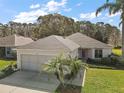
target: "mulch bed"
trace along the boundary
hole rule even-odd
[[[78,86],[70,85],[65,85],[64,87],[61,85],[59,85],[56,91],[56,93],[81,93],[82,87]]]

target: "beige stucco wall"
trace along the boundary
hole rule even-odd
[[[75,51],[70,52],[71,57],[73,58],[78,57],[78,49],[73,50]]]
[[[103,49],[103,57],[108,57],[108,54],[109,56],[112,52],[112,49]]]
[[[93,49],[86,49],[86,58],[90,58],[94,59],[95,57],[95,48]],[[112,53],[112,49],[108,48],[104,49],[102,49],[103,51],[103,57],[106,57]],[[79,59],[81,56],[81,51],[79,49]]]
[[[107,57],[112,53],[112,49],[110,48],[105,48],[107,49],[102,49],[103,53],[103,57]],[[94,59],[95,57],[95,49],[92,49],[92,57],[90,57]]]
[[[94,58],[94,49],[88,49],[87,54],[87,58]]]
[[[78,50],[78,58],[82,58],[82,49],[80,47]]]

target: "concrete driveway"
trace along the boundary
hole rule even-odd
[[[15,73],[10,76],[7,77],[1,80],[0,81],[0,93],[54,93],[55,89],[58,87],[59,83],[55,77],[56,76],[44,74],[43,73],[41,74],[34,72],[23,71],[19,71]]]

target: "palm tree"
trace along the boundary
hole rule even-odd
[[[110,16],[111,14],[115,14],[119,12],[121,13],[121,17],[122,31],[122,57],[124,57],[124,0],[113,0],[116,2],[109,2],[109,0],[106,0],[106,3],[100,7],[96,10],[96,16],[102,11],[108,9],[109,11]]]
[[[64,72],[62,68],[62,62],[64,62],[64,60],[65,60],[63,56],[62,55],[58,57],[57,56],[54,60],[53,58],[50,63],[46,64],[43,65],[42,70],[49,73],[53,73],[57,78],[60,82],[62,84],[64,84]]]
[[[75,79],[75,78],[79,72],[81,75],[80,71],[81,69],[85,69],[86,68],[86,64],[82,62],[79,60],[78,60],[75,58],[68,57],[68,58],[63,55],[61,55],[51,60],[51,62],[47,64],[44,64],[42,70],[49,73],[53,73],[57,78],[60,82],[62,86],[63,85],[64,85],[65,82],[70,81],[74,79]]]

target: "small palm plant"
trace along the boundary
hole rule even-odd
[[[82,61],[77,59],[78,58],[73,58],[69,57],[68,59],[67,57],[67,64],[66,64],[68,67],[70,71],[70,73],[66,74],[66,79],[70,81],[71,80],[75,79],[78,73],[83,69],[87,69],[87,65],[83,62]],[[80,72],[80,74],[81,74],[81,73]]]
[[[66,80],[66,82],[74,79],[80,71],[81,69],[85,69],[86,68],[86,64],[75,58],[67,57],[66,58],[63,54],[56,57],[57,58],[52,59],[50,63],[46,64],[43,65],[43,71],[50,73],[53,73],[55,75],[62,85],[66,84],[65,83]]]

